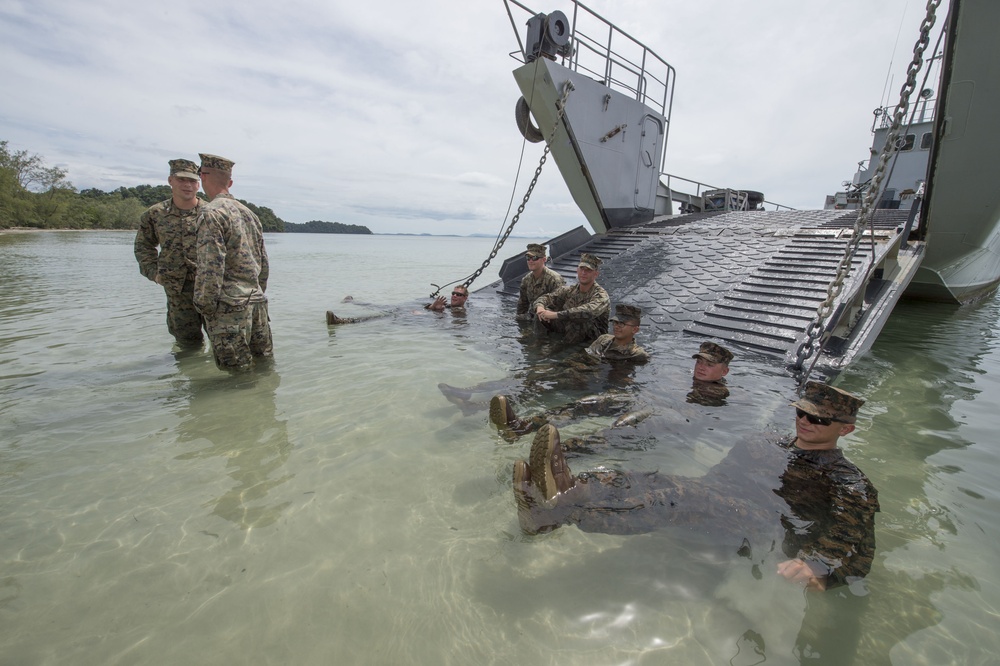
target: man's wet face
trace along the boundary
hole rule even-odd
[[[699,356],[696,360],[694,372],[694,378],[703,381],[718,381],[728,374],[729,368],[728,364],[709,361]]]

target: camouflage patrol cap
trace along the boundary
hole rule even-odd
[[[199,177],[198,173],[199,169],[198,165],[191,160],[183,159],[175,159],[168,162],[170,169],[170,175],[172,176],[197,180]]]
[[[710,341],[706,341],[701,343],[699,350],[692,358],[701,358],[711,363],[722,363],[728,365],[734,356],[732,352],[722,346]]]
[[[615,307],[616,314],[609,320],[613,322],[628,323],[636,325],[640,324],[641,307],[625,304],[617,304]]]
[[[231,173],[234,162],[226,158],[215,155],[199,153],[201,160],[201,167],[215,169],[228,173]]]
[[[531,258],[544,257],[546,254],[546,246],[539,244],[528,244],[527,247],[526,257]]]
[[[835,421],[852,424],[856,422],[856,414],[865,401],[851,394],[821,382],[809,381],[806,385],[801,398],[791,405],[815,416],[823,418],[829,418]]]
[[[587,253],[582,254],[579,262],[579,266],[589,268],[592,270],[598,270],[602,262],[600,258],[593,254]]]

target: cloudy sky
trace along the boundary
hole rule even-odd
[[[511,75],[517,43],[502,0],[312,0],[258,1],[4,0],[0,7],[0,138],[66,169],[75,187],[104,189],[165,181],[168,159],[212,152],[235,160],[233,194],[271,208],[287,222],[322,220],[365,225],[377,233],[494,233],[502,227],[512,192],[519,201],[541,153],[540,145],[527,145],[520,183],[515,181],[523,145],[512,112],[519,93]],[[925,8],[923,0],[587,0],[587,5],[648,46],[678,70],[666,171],[711,185],[759,190],[771,201],[798,208],[819,208],[867,156],[873,109],[890,97],[894,105]],[[517,230],[520,235],[554,235],[584,223],[551,160]],[[525,3],[536,11],[572,11],[568,0]]]

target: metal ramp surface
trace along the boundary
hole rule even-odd
[[[652,223],[595,236],[552,260],[551,266],[572,284],[581,253],[596,253],[603,261],[598,282],[610,293],[612,304],[629,303],[643,308],[642,338],[649,344],[666,333],[682,333],[723,341],[769,355],[787,357],[798,345],[826,295],[852,231],[857,211],[820,210],[767,212],[761,211],[683,215],[657,218]],[[853,323],[878,306],[872,300],[890,296],[877,276],[866,288],[865,279],[872,265],[893,264],[905,211],[877,211],[873,246],[871,233],[866,232],[837,302],[840,311],[847,314],[838,321]],[[515,297],[523,273],[491,286],[502,294]]]

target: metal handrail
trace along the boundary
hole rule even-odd
[[[661,182],[669,191],[675,191],[671,184],[673,180],[678,180],[695,185],[695,191],[694,196],[702,197],[702,188],[706,191],[714,190],[729,189],[735,191],[740,191],[733,188],[725,188],[707,184],[687,178],[667,173],[661,173]],[[798,210],[789,206],[766,200],[761,203],[765,205],[775,206],[774,210],[778,211],[782,209],[791,211]],[[666,180],[665,184],[662,179]]]
[[[578,0],[572,0],[574,6],[571,31],[576,47],[570,56],[562,56],[560,64],[576,72],[583,72],[600,80],[609,87],[624,92],[661,113],[665,117],[668,127],[673,98],[673,83],[676,76],[675,69],[648,47],[595,12]],[[526,62],[520,31],[510,10],[511,3],[533,17],[539,14],[517,0],[504,0],[511,23],[520,47],[520,53],[510,53],[513,58]],[[598,39],[583,31],[583,22],[592,18],[607,29],[607,39]],[[639,49],[641,54],[640,62],[636,62],[615,48],[615,43],[623,42]],[[580,61],[583,53],[591,53],[602,60],[603,71],[599,71],[595,66]],[[630,82],[616,72],[616,68],[626,71],[635,82]],[[658,89],[662,89],[662,96],[656,94]]]

